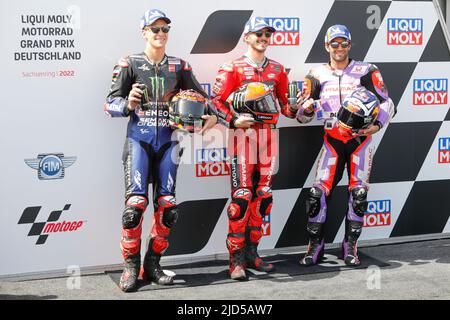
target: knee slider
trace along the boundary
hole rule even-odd
[[[176,205],[175,207],[167,208],[164,209],[163,216],[163,220],[162,218],[163,223],[166,227],[171,228],[174,226],[177,221],[178,217],[178,208]]]
[[[263,188],[258,188],[257,193],[260,203],[260,207],[259,209],[261,216],[265,216],[269,214],[271,210],[272,204],[273,202],[272,191],[270,187],[261,187]]]
[[[321,207],[321,199],[323,194],[323,190],[317,187],[312,187],[310,190],[309,198],[306,202],[306,211],[309,216],[310,217],[314,217],[318,215],[320,211]]]
[[[347,234],[355,239],[358,239],[361,234],[363,226],[363,224],[362,222],[352,221],[348,221],[347,226]]]
[[[367,198],[367,189],[366,189],[362,187],[356,187],[352,189],[352,206],[354,211],[357,216],[363,217],[365,213],[367,210],[368,205]]]
[[[169,229],[173,227],[173,226],[176,222],[178,218],[178,208],[176,204],[176,198],[172,196],[163,196],[158,199],[158,205],[163,209],[162,218],[162,223]]]
[[[124,211],[122,218],[122,225],[124,229],[132,229],[138,226],[141,220],[142,215],[142,211],[138,209],[131,207],[126,207]]]
[[[141,220],[142,215],[147,205],[147,201],[145,197],[139,196],[131,196],[127,201],[125,209],[123,213],[122,220],[122,225],[124,229],[131,229],[136,228],[139,224]]]
[[[250,190],[246,189],[237,189],[232,196],[232,200],[228,208],[227,213],[230,220],[237,220],[242,219],[247,211],[252,196],[252,192]]]

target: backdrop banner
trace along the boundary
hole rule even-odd
[[[0,243],[2,258],[0,277],[65,269],[70,265],[85,268],[118,264],[122,262],[119,245],[124,198],[122,154],[128,118],[108,118],[102,108],[111,83],[113,67],[122,57],[143,51],[145,43],[140,33],[140,20],[146,9],[159,8],[172,20],[166,54],[189,61],[197,78],[210,95],[219,67],[225,62],[240,57],[247,49],[242,37],[245,23],[252,16],[263,16],[277,30],[270,42],[267,56],[283,64],[289,72],[289,79],[301,81],[311,68],[329,60],[323,44],[326,29],[333,24],[346,24],[352,33],[351,58],[377,64],[398,111],[392,122],[373,137],[377,147],[372,166],[371,186],[362,240],[450,232],[450,226],[450,117],[448,95],[450,68],[450,52],[434,1],[338,1],[280,0],[275,5],[268,1],[214,1],[198,0],[191,3],[180,0],[134,1],[126,5],[118,0],[24,1],[0,1],[0,25],[3,101],[0,125],[2,179],[0,185]],[[201,139],[196,135],[178,135],[184,150],[178,172],[176,195],[180,210],[179,219],[170,236],[170,246],[166,255],[188,259],[225,253],[228,228],[226,209],[230,199],[230,174],[224,127],[218,125]],[[281,115],[278,127],[279,155],[277,173],[273,181],[273,210],[264,220],[261,250],[307,245],[305,201],[312,183],[323,138],[323,123],[317,120],[304,125]],[[347,178],[345,173],[330,202],[326,233],[326,242],[341,242],[344,235],[344,221],[347,205]],[[150,205],[144,215],[143,240],[148,237],[153,211]]]

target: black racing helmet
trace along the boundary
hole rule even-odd
[[[198,123],[203,124],[202,116],[207,114],[208,107],[206,99],[198,92],[190,89],[181,91],[173,97],[169,110],[169,123],[172,128],[184,130],[190,132],[194,132],[194,126]]]

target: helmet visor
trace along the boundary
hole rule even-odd
[[[338,113],[337,117],[340,122],[346,126],[352,129],[361,129],[367,127],[369,123],[366,123],[365,118],[355,113],[354,113],[343,107],[342,106],[338,112]]]
[[[184,99],[179,99],[181,100],[176,101],[173,107],[173,113],[179,117],[184,120],[200,120],[201,116],[205,114],[205,103],[203,102]]]
[[[250,101],[246,102],[247,107],[252,111],[259,113],[272,114],[278,114],[278,112],[275,101],[272,94],[266,94],[265,96],[255,101]]]

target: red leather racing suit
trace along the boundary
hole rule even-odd
[[[229,231],[227,237],[227,248],[231,254],[245,247],[246,240],[257,246],[262,235],[261,227],[263,216],[270,214],[272,203],[272,177],[275,172],[278,147],[277,135],[274,125],[255,123],[250,129],[238,129],[234,127],[234,123],[238,116],[226,100],[230,95],[245,83],[254,82],[262,82],[269,86],[273,91],[274,96],[278,99],[281,113],[290,118],[295,118],[295,113],[289,108],[287,99],[288,91],[288,78],[284,67],[277,62],[266,58],[264,62],[258,66],[249,57],[244,56],[230,62],[225,63],[219,70],[213,90],[215,94],[213,101],[216,106],[219,117],[223,118],[232,130],[229,130],[228,150],[231,161],[231,194],[232,198],[227,210],[229,221]]]

